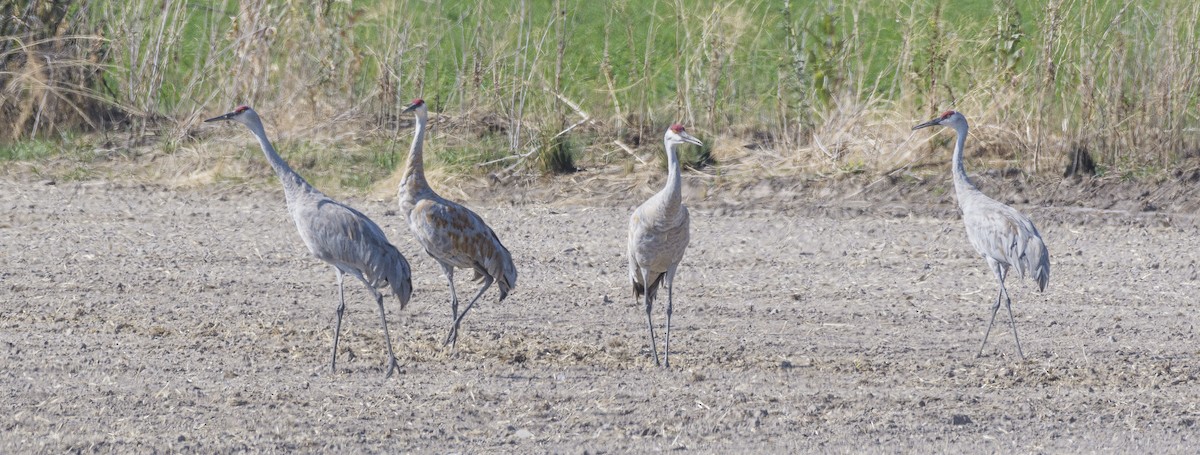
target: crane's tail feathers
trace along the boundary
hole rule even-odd
[[[516,276],[515,267],[510,266],[502,271],[497,278],[496,283],[499,289],[500,293],[499,301],[503,301],[514,287]]]
[[[510,252],[499,240],[492,231],[492,238],[497,247],[496,252],[491,261],[496,267],[491,272],[492,276],[495,278],[501,294],[500,300],[502,301],[517,284],[517,271]]]
[[[516,273],[515,268],[508,268],[497,280],[500,291],[500,301],[503,301],[507,297],[511,290],[515,288],[516,278]]]
[[[400,305],[401,310],[405,309],[411,298],[412,290],[411,280],[403,282],[401,286],[393,286],[393,292]]]
[[[517,274],[515,267],[509,256],[506,253],[499,262],[500,266],[498,270],[490,270],[483,264],[476,261],[474,270],[475,272],[474,281],[479,282],[483,281],[487,275],[493,277],[500,291],[500,297],[499,301],[503,301],[515,286]],[[495,264],[497,261],[489,261],[488,264]]]
[[[516,288],[517,280],[517,271],[510,254],[508,254],[506,249],[504,265],[498,278],[503,295],[507,295],[509,291]]]
[[[500,280],[497,282],[500,293],[499,301],[503,301],[509,294],[513,287],[509,285],[507,281],[503,280]]]
[[[386,279],[389,286],[399,302],[402,310],[406,307],[411,298],[413,289],[411,279],[411,274],[410,267],[406,259],[397,250],[395,253],[395,266],[387,270]]]
[[[411,298],[413,289],[410,277],[406,276],[397,279],[397,281],[393,281],[389,278],[389,283],[393,292],[400,304],[401,310],[405,309]]]
[[[1026,247],[1025,256],[1025,261],[1021,264],[1023,269],[1027,269],[1037,283],[1039,291],[1044,291],[1049,281],[1050,270],[1049,253],[1043,241],[1038,237],[1034,235],[1029,241]]]

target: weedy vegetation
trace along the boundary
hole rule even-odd
[[[661,159],[661,133],[669,123],[682,122],[707,144],[682,159],[689,168],[726,175],[884,173],[948,159],[947,135],[912,134],[908,128],[948,108],[965,112],[974,124],[970,159],[1033,173],[1057,174],[1084,158],[1092,165],[1072,169],[1132,176],[1182,166],[1197,155],[1200,48],[1200,3],[1177,0],[1146,2],[1091,2],[1076,0],[918,0],[837,2],[657,0],[340,1],[186,0],[0,0],[0,125],[0,158],[5,162],[43,159],[85,136],[97,148],[139,157],[177,156],[163,162],[197,169],[159,173],[191,182],[252,166],[221,166],[222,172],[205,172],[214,162],[261,158],[244,152],[247,138],[199,121],[242,104],[254,105],[280,140],[280,151],[323,182],[362,189],[386,179],[404,162],[411,119],[399,112],[415,97],[425,98],[434,114],[430,153],[447,174],[560,174],[596,166],[644,167],[638,160]]]

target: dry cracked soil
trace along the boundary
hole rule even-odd
[[[375,304],[357,281],[346,280],[347,309],[337,372],[329,370],[336,292],[334,270],[309,256],[289,220],[278,187],[177,189],[108,182],[0,181],[0,359],[0,453],[123,452],[202,452],[638,453],[681,450],[708,453],[884,452],[1111,452],[1194,453],[1200,438],[1200,384],[1197,380],[1197,231],[1190,188],[1101,191],[1088,183],[1025,185],[983,175],[984,186],[1032,216],[1053,255],[1050,285],[1043,294],[1014,274],[1008,282],[1026,360],[1020,359],[1003,308],[982,357],[975,357],[997,288],[988,268],[968,244],[945,180],[881,191],[772,182],[706,195],[689,182],[693,239],[676,280],[671,369],[656,368],[650,356],[644,309],[630,296],[624,251],[631,207],[657,190],[657,180],[616,188],[608,198],[476,195],[469,200],[511,250],[520,273],[516,291],[501,304],[491,289],[465,320],[456,352],[440,347],[450,325],[449,289],[436,264],[415,244],[390,197],[346,200],[377,221],[413,266],[414,299],[405,310],[388,296],[387,314],[401,366],[395,377],[384,379],[385,346]],[[461,272],[456,287],[467,297],[476,289]],[[554,191],[586,191],[568,183]]]

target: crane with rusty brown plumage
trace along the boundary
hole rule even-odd
[[[517,272],[510,253],[483,219],[471,210],[436,194],[425,179],[423,164],[423,141],[428,122],[428,108],[423,100],[415,99],[403,112],[414,112],[416,121],[414,136],[404,174],[399,185],[399,204],[401,211],[407,218],[409,226],[417,241],[440,266],[449,283],[453,323],[443,346],[449,344],[456,345],[460,324],[467,313],[494,282],[499,288],[499,300],[503,301],[516,284]],[[481,287],[460,314],[458,311],[459,300],[455,289],[454,268],[473,270],[475,280],[483,282]]]

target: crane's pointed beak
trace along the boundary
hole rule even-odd
[[[682,132],[680,135],[685,142],[693,144],[699,146],[703,146],[702,142],[696,138],[685,132]]]
[[[416,109],[419,105],[414,103],[409,105],[401,111],[403,112],[401,113],[408,113]]]
[[[225,120],[231,120],[236,113],[235,112],[231,112],[223,115],[207,119],[203,122],[211,122]]]
[[[913,131],[924,128],[940,125],[941,118],[936,118],[929,121],[917,125],[912,128]]]

